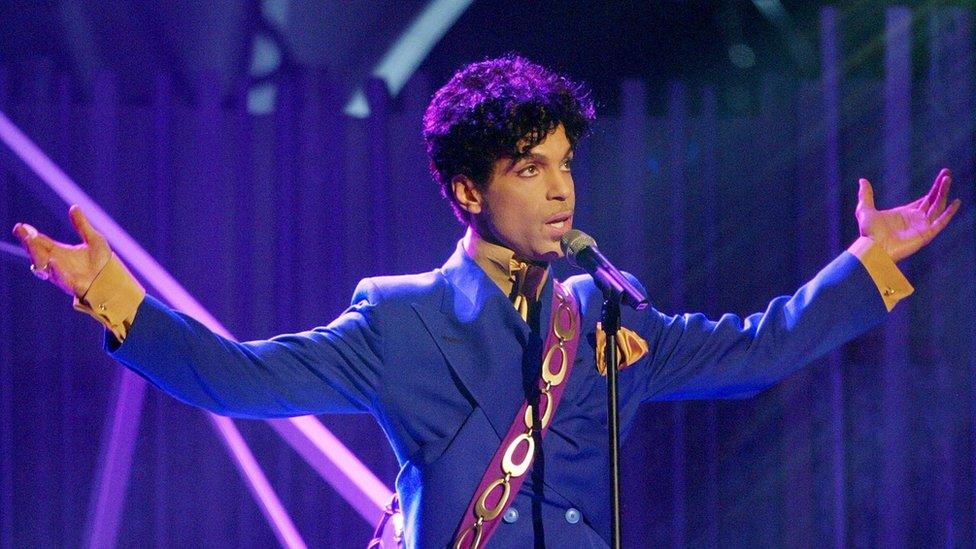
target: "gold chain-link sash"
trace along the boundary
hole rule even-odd
[[[550,327],[543,350],[539,390],[538,411],[525,401],[489,465],[457,529],[453,545],[454,549],[477,549],[484,545],[498,524],[499,518],[517,493],[531,466],[536,452],[536,439],[533,432],[538,430],[539,440],[544,436],[557,407],[574,362],[580,325],[578,308],[574,296],[557,281],[554,286]],[[537,417],[539,425],[534,425]]]

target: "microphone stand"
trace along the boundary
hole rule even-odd
[[[616,337],[619,330],[621,313],[620,308],[621,294],[609,288],[604,288],[604,301],[601,313],[601,325],[606,337],[606,342],[604,354],[607,376],[607,401],[609,444],[609,461],[611,476],[611,548],[616,549],[621,548],[620,533],[620,486],[619,453],[618,396],[617,366],[618,362]]]
[[[648,306],[648,301],[641,288],[634,284],[601,253],[592,238],[578,230],[571,230],[562,236],[561,243],[564,253],[571,262],[584,269],[592,276],[594,283],[602,292],[604,299],[601,315],[601,325],[606,338],[604,356],[607,378],[607,408],[609,443],[609,461],[611,477],[611,548],[619,549],[621,544],[619,449],[618,384],[618,362],[617,335],[620,328],[622,303],[640,311]]]

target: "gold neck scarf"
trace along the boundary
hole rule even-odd
[[[517,259],[513,251],[503,246],[489,242],[469,228],[462,242],[465,251],[511,301],[524,320],[528,320],[528,312],[532,304],[538,300],[548,272],[546,264],[535,263]]]
[[[512,282],[512,290],[510,296],[514,306],[524,320],[528,322],[529,307],[539,298],[541,290],[546,278],[546,267],[531,263],[523,262],[513,257],[510,261],[509,269],[510,273],[509,277]]]

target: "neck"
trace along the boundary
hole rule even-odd
[[[462,240],[461,246],[465,252],[489,277],[502,291],[507,296],[511,294],[513,285],[510,275],[510,259],[515,258],[527,263],[533,263],[540,266],[545,267],[544,263],[521,260],[513,250],[484,237],[476,230],[469,226]]]

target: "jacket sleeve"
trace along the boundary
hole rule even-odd
[[[668,316],[653,310],[648,314],[642,331],[650,344],[650,355],[644,365],[647,370],[641,377],[643,400],[669,400],[703,398],[739,398],[752,396],[814,360],[880,323],[886,316],[887,310],[872,278],[857,258],[846,251],[829,264],[813,279],[791,296],[778,297],[770,302],[765,312],[743,317],[727,314],[715,322],[700,314]]]
[[[161,389],[183,402],[224,415],[257,418],[280,417],[331,412],[363,412],[372,410],[382,363],[381,334],[375,319],[376,307],[371,284],[365,279],[357,288],[353,305],[329,325],[296,334],[281,335],[268,340],[236,342],[215,334],[193,318],[173,310],[148,295],[140,305],[126,339],[120,345],[109,333],[106,346],[113,357]]]

